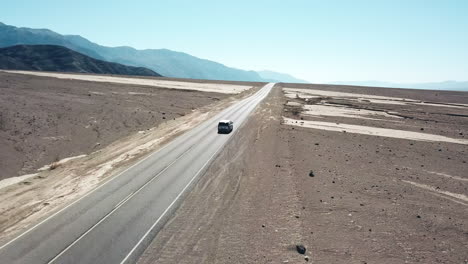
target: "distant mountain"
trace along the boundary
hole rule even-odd
[[[0,47],[25,44],[41,44],[60,45],[94,58],[133,66],[146,67],[168,77],[204,79],[233,80],[238,81],[265,81],[256,71],[247,71],[228,67],[219,63],[195,57],[185,53],[172,51],[165,49],[155,49],[139,50],[129,47],[108,47],[99,45],[77,35],[61,35],[50,30],[46,29],[42,29],[20,28],[0,23]]]
[[[95,59],[64,47],[56,45],[17,45],[5,48],[0,48],[0,69],[15,70],[55,71],[62,72],[92,73],[101,74],[134,75],[147,76],[162,76],[151,70],[141,67],[134,67]]]
[[[459,82],[457,81],[445,81],[441,82],[421,83],[398,83],[375,81],[340,81],[336,82],[332,82],[328,84],[349,85],[363,86],[378,87],[405,88],[421,89],[434,90],[442,90],[463,91],[468,91],[468,81]]]
[[[18,28],[13,26],[6,25],[0,22],[0,48],[5,47],[17,45],[38,45],[43,44],[56,45],[63,46],[76,51],[97,59],[104,59],[95,52],[75,44],[67,40],[67,38],[59,34],[47,29]]]
[[[280,73],[272,71],[265,70],[263,71],[257,71],[261,78],[271,81],[276,82],[295,83],[310,83],[309,81],[303,80],[296,78],[295,77],[288,74]]]

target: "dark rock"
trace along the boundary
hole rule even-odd
[[[315,175],[313,171],[311,170],[309,173],[310,178],[311,177],[314,177]]]
[[[296,249],[299,254],[305,254],[306,250],[306,247],[302,245],[296,245]]]

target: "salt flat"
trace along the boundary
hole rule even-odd
[[[76,74],[43,72],[25,71],[4,71],[4,72],[24,74],[38,76],[59,78],[60,79],[67,79],[88,81],[99,82],[114,83],[134,85],[141,85],[174,89],[195,90],[205,92],[212,92],[228,94],[237,94],[250,89],[253,86],[247,85],[240,85],[216,83],[199,83],[187,81],[188,82],[178,81],[172,81],[166,80],[138,78],[97,75]]]

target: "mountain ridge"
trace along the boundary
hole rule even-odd
[[[400,83],[388,82],[371,80],[369,81],[342,81],[330,82],[327,84],[346,85],[364,86],[373,87],[398,88],[420,89],[433,90],[443,90],[464,91],[468,91],[468,81],[456,81],[450,80],[438,82],[413,83]]]
[[[268,70],[263,70],[261,71],[257,71],[257,72],[262,78],[275,82],[295,83],[310,83],[310,82],[305,80],[299,79],[289,74],[282,73]]]
[[[4,48],[0,48],[0,69],[11,70],[30,70],[43,71],[66,72],[105,74],[131,75],[142,76],[153,76],[160,77],[161,75],[151,70],[141,67],[135,67],[99,60],[93,58],[59,45],[16,45]]]
[[[128,46],[110,47],[100,45],[89,40],[79,35],[62,35],[51,30],[47,29],[34,29],[7,25],[2,23],[0,26],[0,47],[4,47],[23,44],[30,45],[38,44],[47,45],[60,45],[88,56],[97,59],[139,67],[146,67],[166,77],[238,81],[269,81],[256,72],[233,68],[217,62],[199,58],[183,52],[179,52],[166,49],[150,49],[138,50]]]

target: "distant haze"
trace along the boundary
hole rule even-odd
[[[217,62],[195,57],[185,53],[164,49],[154,49],[138,50],[131,47],[124,46],[120,47],[106,47],[93,42],[78,35],[62,35],[47,29],[20,28],[0,23],[0,47],[8,47],[16,45],[59,45],[96,59],[132,66],[148,68],[166,77],[221,80],[246,81],[272,81],[262,78],[256,71],[248,71],[229,67]],[[277,73],[277,76],[282,76],[282,74]],[[293,77],[288,75],[288,79]]]
[[[398,83],[375,81],[337,81],[335,82],[331,82],[328,84],[349,85],[363,86],[378,87],[405,88],[421,89],[434,90],[442,90],[463,91],[468,91],[468,81],[463,82],[453,81],[436,82],[428,83]]]
[[[231,68],[259,71],[264,69],[286,73],[301,79],[320,83],[338,81],[378,80],[399,83],[417,83],[440,82],[448,80],[468,81],[468,0],[389,0],[385,1],[365,0],[333,0],[321,1],[301,0],[281,1],[277,0],[263,1],[240,0],[232,1],[205,0],[201,1],[185,0],[164,1],[144,0],[135,1],[91,0],[71,1],[43,0],[39,1],[2,1],[0,16],[2,22],[20,27],[46,28],[65,35],[70,34],[79,35],[103,46],[110,47],[129,46],[139,50],[152,49],[167,49],[179,51],[196,57],[218,62]]]
[[[275,72],[266,70],[262,70],[264,71],[257,71],[260,76],[264,79],[270,80],[272,81],[279,82],[300,83],[309,83],[309,81],[303,80],[296,78],[293,76],[288,74]]]

